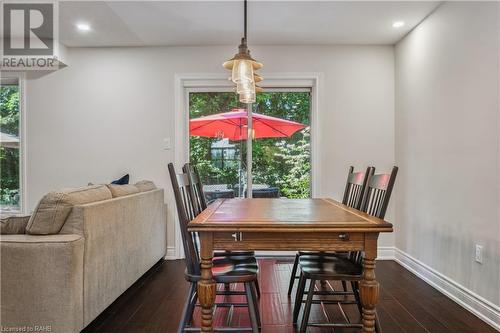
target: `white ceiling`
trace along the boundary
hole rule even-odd
[[[193,45],[226,45],[238,43],[242,35],[243,17],[242,1],[225,1],[74,1],[60,2],[60,40],[64,45],[72,47],[135,46],[164,45],[168,46]],[[407,1],[365,2],[343,1],[250,1],[248,5],[249,23],[249,43],[269,45],[314,44],[394,44],[436,8],[440,2],[434,1],[411,2]],[[91,31],[81,32],[75,27],[78,22],[90,23]],[[405,26],[397,29],[392,27],[392,23],[398,20],[405,21]]]

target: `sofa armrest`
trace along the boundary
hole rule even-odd
[[[0,263],[1,267],[0,284],[1,325],[2,330],[14,330],[19,327],[36,328],[45,327],[53,333],[62,332],[79,332],[83,327],[83,267],[84,241],[81,236],[72,234],[43,236],[41,235],[0,235]]]

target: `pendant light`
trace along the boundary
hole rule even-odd
[[[251,57],[247,45],[247,0],[244,0],[244,36],[241,40],[241,43],[238,48],[238,53],[231,59],[223,63],[223,67],[231,71],[231,81],[236,84],[236,91],[239,96],[239,101],[243,103],[251,103],[255,102],[255,93],[263,90],[255,84],[262,81],[262,77],[255,73],[255,71],[263,67],[263,64],[257,61]]]

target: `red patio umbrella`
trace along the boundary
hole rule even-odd
[[[234,141],[243,140],[247,140],[247,133],[246,129],[247,119],[247,110],[243,109],[233,109],[229,112],[222,113],[196,118],[190,120],[190,136],[196,136],[222,138],[227,138]],[[252,117],[253,139],[264,138],[285,137],[289,137],[297,131],[306,127],[306,125],[284,119],[268,116],[253,112]]]

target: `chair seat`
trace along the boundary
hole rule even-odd
[[[258,267],[257,260],[253,257],[217,257],[213,259],[212,275],[214,280],[218,283],[241,283],[253,281],[257,279]],[[186,279],[191,282],[199,281],[201,277],[197,275],[191,275],[186,273]]]
[[[361,264],[357,264],[350,260],[344,257],[330,256],[304,255],[299,257],[299,264],[303,274],[309,279],[324,280],[361,280],[362,278],[363,268]]]

